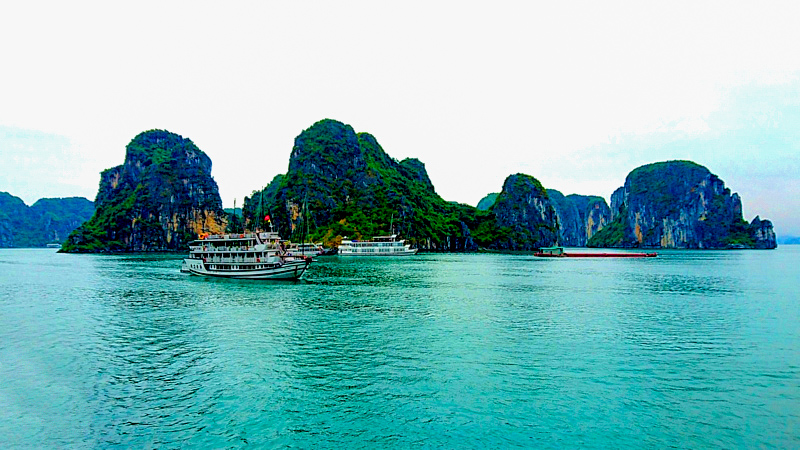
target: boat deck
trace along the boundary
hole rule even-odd
[[[638,258],[657,257],[657,253],[638,253],[608,252],[582,252],[568,253],[568,252],[557,254],[537,252],[533,255],[539,257],[564,258]]]

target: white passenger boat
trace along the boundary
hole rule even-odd
[[[401,256],[414,255],[418,250],[410,248],[410,244],[406,244],[404,240],[397,238],[397,235],[390,236],[379,236],[367,241],[343,239],[339,247],[339,255],[346,256]]]
[[[204,235],[189,244],[189,256],[183,260],[181,271],[195,275],[241,279],[276,280],[295,280],[301,278],[313,258],[299,254],[275,233],[271,232],[255,233],[212,235]]]

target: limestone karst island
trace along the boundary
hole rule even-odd
[[[253,178],[253,191],[236,215],[223,210],[218,187],[211,174],[212,160],[189,139],[164,130],[149,130],[134,137],[126,147],[123,164],[101,172],[96,201],[64,199],[84,214],[70,215],[69,224],[57,222],[45,209],[53,200],[29,208],[10,194],[0,194],[0,247],[43,246],[48,242],[63,241],[63,252],[108,252],[181,251],[201,234],[266,227],[264,217],[269,214],[271,224],[280,235],[295,241],[302,237],[336,248],[344,237],[368,238],[392,231],[422,251],[468,252],[481,250],[528,251],[551,246],[641,248],[723,249],[744,248],[770,249],[778,246],[771,222],[757,216],[749,222],[742,217],[742,200],[708,169],[691,161],[665,161],[634,168],[611,197],[611,206],[602,196],[568,195],[545,187],[533,176],[519,173],[508,175],[500,191],[488,195],[475,206],[446,201],[438,195],[422,161],[412,158],[396,161],[383,150],[376,137],[335,120],[324,119],[298,134],[289,157],[288,171],[269,180]],[[87,221],[87,208],[94,213]]]

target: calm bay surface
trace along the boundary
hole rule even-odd
[[[559,447],[800,448],[800,246],[784,246],[774,251],[661,251],[656,259],[540,259],[526,255],[452,254],[376,259],[318,258],[301,282],[277,283],[207,279],[180,274],[180,255],[66,255],[47,250],[0,250],[0,448],[340,448],[554,448]]]

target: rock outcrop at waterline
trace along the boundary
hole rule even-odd
[[[589,240],[588,245],[596,247],[684,248],[705,249],[730,248],[775,248],[777,244],[771,222],[757,217],[750,224],[742,218],[742,205],[739,196],[725,187],[724,182],[706,168],[690,161],[668,161],[646,165],[633,170],[627,177],[624,185],[611,195],[613,220]]]
[[[774,231],[771,221],[767,220],[761,220],[759,216],[756,216],[748,225],[746,231],[747,235],[752,239],[752,247],[758,249],[772,249],[777,248],[777,237]]]
[[[491,209],[496,217],[496,225],[499,234],[490,247],[502,250],[520,250],[527,251],[558,244],[559,225],[556,212],[547,192],[536,178],[525,174],[515,174],[506,178],[502,190]]]
[[[102,171],[98,193],[95,201],[96,211],[93,217],[70,235],[62,250],[67,252],[142,251],[184,250],[187,243],[202,232],[219,233],[225,230],[226,221],[217,185],[211,176],[211,159],[190,140],[164,130],[149,130],[138,135],[126,146],[125,164]]]

